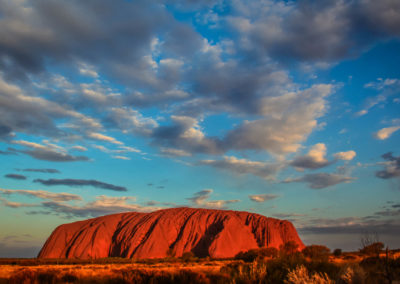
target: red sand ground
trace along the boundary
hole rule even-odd
[[[266,217],[261,215],[246,212],[185,208],[175,208],[162,210],[150,213],[140,213],[134,212],[115,214],[62,225],[56,228],[44,245],[38,256],[40,258],[79,258],[86,259],[91,258],[122,257],[142,259],[147,258],[163,258],[169,256],[181,257],[184,252],[192,252],[199,257],[209,256],[213,258],[223,258],[232,257],[241,251],[262,247],[273,247],[277,248],[285,242],[293,241],[299,245],[299,249],[305,248],[291,222]]]

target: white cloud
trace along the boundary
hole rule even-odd
[[[361,110],[354,115],[358,116],[362,116],[368,113],[368,111],[366,110]]]
[[[132,160],[130,158],[125,156],[116,155],[114,156],[111,157],[115,159],[126,160]]]
[[[89,65],[84,63],[79,63],[79,71],[82,75],[94,78],[100,77],[99,76],[94,67],[94,66]]]
[[[196,206],[198,206],[203,208],[220,209],[224,209],[226,205],[239,202],[241,200],[208,200],[213,192],[213,190],[211,189],[205,189],[203,190],[195,193],[193,197],[188,198],[186,199],[190,201]]]
[[[20,190],[6,189],[0,188],[0,192],[7,195],[16,194],[20,194],[38,198],[43,199],[55,201],[59,202],[77,200],[82,200],[82,199],[79,195],[67,193],[55,193],[47,191],[41,190]]]
[[[275,199],[279,197],[279,195],[271,194],[261,194],[257,195],[249,195],[249,199],[252,201],[260,203],[271,200]]]
[[[266,98],[261,105],[261,107],[266,118],[258,120],[246,121],[241,125],[229,133],[225,139],[226,147],[240,150],[249,149],[265,150],[273,154],[281,155],[295,152],[300,148],[301,144],[307,137],[318,125],[317,119],[324,114],[327,103],[325,99],[332,91],[333,85],[314,85],[313,87],[299,92],[286,94],[278,97]]]
[[[233,156],[224,156],[222,160],[202,160],[198,163],[202,165],[208,165],[230,171],[237,174],[252,174],[268,180],[274,180],[276,173],[285,166],[281,163],[266,163],[257,161],[253,161],[245,159],[239,159]]]
[[[83,161],[88,161],[89,158],[82,156],[74,156],[69,154],[63,147],[44,141],[47,144],[45,145],[40,144],[23,140],[16,140],[11,143],[26,147],[32,150],[13,150],[16,152],[23,153],[28,155],[36,159],[57,162],[62,162]]]
[[[188,152],[180,149],[169,148],[161,147],[161,154],[167,156],[176,157],[180,157],[191,156],[191,153]]]
[[[336,159],[344,160],[349,161],[353,159],[356,156],[356,152],[352,150],[349,150],[351,151],[341,152],[335,153],[334,156]]]
[[[77,146],[72,146],[71,149],[78,151],[84,152],[88,150],[87,148],[82,146],[76,145]]]
[[[305,168],[310,169],[316,169],[324,167],[330,164],[332,162],[330,162],[325,158],[326,154],[326,147],[324,143],[317,143],[312,147],[306,155],[297,157],[289,164],[301,170]]]
[[[90,132],[92,133],[88,133],[87,135],[89,138],[101,141],[104,141],[119,145],[123,145],[123,143],[119,141],[112,137],[98,133]]]
[[[392,126],[394,127],[389,127],[380,129],[379,131],[375,133],[375,138],[380,140],[384,140],[390,137],[392,134],[400,129],[400,126]]]

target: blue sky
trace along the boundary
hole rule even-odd
[[[378,233],[380,239],[392,248],[399,248],[400,180],[400,4],[395,0],[321,1],[226,1],[220,0],[198,1],[9,1],[0,1],[0,257],[34,257],[51,232],[58,224],[124,211],[147,212],[170,207],[185,206],[249,211],[292,221],[306,244],[323,244],[333,248],[353,250],[360,248],[360,237],[368,233]]]

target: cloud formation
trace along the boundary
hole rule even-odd
[[[7,174],[5,175],[4,176],[4,177],[12,179],[21,180],[26,180],[27,178],[26,176],[18,174]]]
[[[308,221],[306,225],[298,228],[298,232],[305,234],[305,233],[320,234],[355,234],[359,236],[366,232],[377,232],[380,234],[388,234],[396,236],[400,233],[400,228],[398,220],[391,219],[381,220],[375,218],[361,217],[344,217],[342,218],[315,218]]]
[[[391,127],[383,128],[376,132],[374,135],[376,139],[383,140],[388,139],[392,134],[400,129],[400,126],[395,126]]]
[[[283,2],[271,1],[253,3],[249,5],[246,1],[235,1],[231,8],[234,14],[227,19],[232,28],[242,39],[242,48],[257,55],[268,55],[286,60],[290,58],[300,61],[332,61],[352,56],[361,52],[376,40],[400,36],[399,26],[400,22],[399,11],[400,9],[396,1],[390,0],[379,1],[367,0],[365,1],[322,1],[317,2],[309,1]]]
[[[42,135],[50,137],[62,137],[66,138],[70,135],[58,127],[57,127],[54,120],[59,119],[69,119],[73,122],[79,124],[82,129],[95,129],[101,126],[96,120],[78,112],[73,109],[41,97],[28,95],[20,86],[6,82],[0,73],[0,120],[2,123],[0,126],[3,130],[1,136],[9,135],[13,132],[19,132],[36,135]],[[1,61],[0,66],[1,69]]]
[[[34,207],[38,205],[34,204],[26,203],[10,201],[4,198],[0,197],[1,204],[5,206],[6,207],[15,208],[19,208]]]
[[[100,133],[96,133],[92,132],[87,134],[88,138],[94,139],[97,140],[104,141],[119,145],[122,145],[123,143],[119,141],[114,138]]]
[[[379,77],[377,80],[368,83],[364,85],[365,88],[374,90],[379,93],[375,96],[369,97],[365,100],[364,108],[356,113],[356,116],[362,116],[367,114],[373,107],[378,106],[385,106],[389,98],[397,95],[400,89],[400,80],[396,78],[388,78],[384,79]]]
[[[271,194],[260,194],[258,195],[249,195],[249,199],[252,201],[260,203],[275,199],[279,197],[279,195]]]
[[[356,156],[356,152],[352,150],[344,152],[341,152],[335,153],[334,156],[336,159],[348,161],[352,160]]]
[[[102,195],[96,197],[94,201],[88,202],[80,206],[54,201],[48,201],[42,202],[41,207],[44,211],[53,214],[64,216],[68,218],[79,217],[79,218],[88,217],[96,217],[109,214],[133,211],[138,212],[149,212],[161,209],[164,207],[152,206],[143,206],[138,204],[130,203],[130,201],[135,201],[135,198],[126,196],[118,197],[113,197]],[[34,211],[30,213],[37,214],[41,214],[40,211]]]
[[[290,178],[285,180],[284,183],[300,182],[304,182],[308,184],[310,188],[315,189],[321,189],[339,184],[340,183],[348,183],[355,179],[355,178],[350,177],[342,175],[326,173],[317,173],[313,174],[307,174],[303,176],[298,178],[290,179]]]
[[[284,165],[279,163],[265,163],[256,161],[252,161],[245,159],[239,159],[233,156],[224,156],[222,160],[202,160],[197,163],[203,165],[207,165],[226,170],[230,171],[237,174],[252,174],[268,180],[273,180],[278,171],[283,168]]]
[[[31,172],[48,173],[54,174],[56,173],[60,173],[60,171],[56,169],[49,169],[43,168],[45,169],[35,168],[28,168],[24,169],[17,169],[18,171]]]
[[[59,146],[52,144],[43,145],[38,143],[30,142],[22,140],[13,141],[14,144],[23,146],[30,150],[23,150],[13,149],[14,152],[26,154],[34,158],[39,160],[43,160],[55,162],[64,162],[83,161],[87,161],[90,159],[85,156],[77,156],[71,155],[63,148]]]
[[[40,179],[36,179],[32,182],[40,183],[47,186],[52,186],[63,185],[75,187],[90,186],[97,188],[116,191],[127,191],[127,187],[119,186],[103,182],[95,180],[75,179],[50,179],[46,180]]]
[[[239,202],[241,200],[208,200],[213,192],[213,190],[211,189],[204,189],[194,194],[193,197],[187,198],[186,199],[188,200],[196,207],[208,208],[213,209],[226,209],[226,205]]]
[[[235,129],[231,130],[224,139],[226,149],[247,150],[251,149],[256,150],[264,150],[276,155],[281,155],[296,152],[299,148],[301,144],[307,137],[317,126],[317,119],[324,114],[327,103],[325,99],[332,91],[333,86],[320,84],[302,91],[289,93],[277,97],[265,98],[261,106],[262,111],[267,117],[263,119],[250,121],[246,121]]]
[[[376,172],[376,176],[379,178],[385,179],[398,178],[400,177],[400,156],[394,156],[392,152],[390,152],[383,154],[382,157],[386,161],[384,169]]]
[[[75,200],[79,201],[83,199],[79,196],[79,195],[67,193],[55,193],[47,191],[39,190],[22,190],[4,189],[0,188],[0,192],[1,192],[6,195],[19,194],[25,195],[42,199],[54,201],[59,202],[71,201]]]
[[[325,144],[321,143],[319,143],[314,145],[306,155],[296,157],[290,164],[291,166],[302,169],[316,169],[324,167],[332,163],[326,159],[326,148]]]

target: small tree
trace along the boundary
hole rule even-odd
[[[273,247],[269,247],[267,248],[252,249],[245,252],[241,252],[236,255],[234,259],[241,259],[247,262],[251,262],[257,259],[264,259],[265,257],[269,257],[276,258],[278,254],[278,250]]]
[[[333,251],[334,256],[338,257],[339,256],[342,254],[342,250],[338,248]]]
[[[330,249],[328,247],[321,245],[312,245],[305,247],[302,251],[303,255],[312,259],[314,260],[327,261],[330,253]]]
[[[182,255],[182,257],[181,257],[183,261],[187,262],[193,260],[195,257],[194,253],[190,251],[186,252],[185,251]]]
[[[379,259],[379,255],[382,251],[384,247],[384,244],[381,242],[376,242],[374,243],[373,243],[364,247],[359,251],[362,253],[368,255],[376,255]]]
[[[284,254],[284,255],[291,256],[295,254],[298,250],[298,244],[296,242],[292,241],[289,241],[280,246],[280,252]]]

